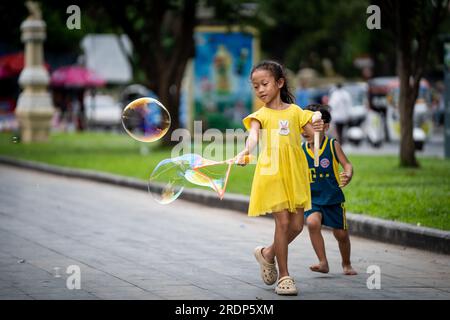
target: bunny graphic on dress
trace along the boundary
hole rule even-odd
[[[279,127],[280,125],[279,134],[282,135],[288,135],[289,133],[289,120],[279,120]]]

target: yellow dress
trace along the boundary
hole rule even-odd
[[[301,147],[301,134],[305,125],[310,122],[313,115],[312,111],[303,110],[295,104],[291,104],[288,108],[281,110],[275,110],[264,106],[242,120],[244,125],[249,130],[252,119],[258,120],[261,125],[259,155],[253,179],[248,214],[250,216],[257,216],[281,211],[285,209],[295,213],[297,208],[304,208],[305,211],[311,209],[310,176],[306,157]]]

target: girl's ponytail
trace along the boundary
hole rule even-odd
[[[280,90],[280,97],[283,102],[291,104],[291,103],[295,103],[295,99],[294,95],[290,92],[287,82],[287,79],[285,78],[284,77],[285,81],[283,86]]]

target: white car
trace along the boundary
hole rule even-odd
[[[93,127],[116,127],[121,125],[122,107],[114,98],[108,95],[95,95],[94,97],[90,95],[86,95],[84,99],[85,112],[88,126]]]

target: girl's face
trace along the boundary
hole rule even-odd
[[[254,71],[251,77],[252,85],[257,97],[266,104],[269,103],[280,95],[280,90],[284,84],[284,79],[279,79],[277,82],[271,72],[267,70],[260,69]]]

